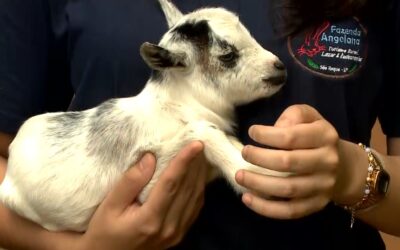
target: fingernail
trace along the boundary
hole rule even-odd
[[[247,206],[250,206],[252,202],[252,198],[251,194],[247,193],[245,193],[244,195],[243,193],[242,200]]]
[[[252,146],[251,145],[247,145],[243,147],[242,151],[242,155],[243,159],[247,160],[248,155],[248,151],[250,150]]]
[[[255,126],[254,125],[250,127],[248,131],[248,133],[251,139],[252,138],[254,141],[254,132]]]
[[[144,171],[145,170],[151,167],[152,161],[152,157],[153,157],[150,153],[146,153],[140,160],[139,165],[140,170]]]
[[[244,177],[244,173],[243,170],[239,170],[236,174],[236,181],[240,184],[244,183],[243,182]]]

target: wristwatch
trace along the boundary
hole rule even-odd
[[[390,180],[390,176],[384,168],[381,160],[377,157],[377,153],[371,149],[363,145],[359,145],[363,147],[368,156],[369,165],[368,166],[368,174],[366,180],[366,186],[364,192],[364,196],[360,204],[354,209],[357,211],[369,208],[373,206],[386,196],[389,186]]]
[[[350,228],[352,228],[354,224],[355,220],[355,213],[364,210],[366,210],[373,207],[381,201],[386,195],[388,191],[390,182],[390,178],[389,174],[385,171],[383,162],[379,158],[377,153],[368,147],[363,144],[359,143],[358,145],[367,153],[368,161],[368,172],[365,185],[364,193],[362,199],[356,203],[352,205],[346,205],[342,207],[351,213],[351,219]]]

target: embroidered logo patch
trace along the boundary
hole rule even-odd
[[[363,66],[367,53],[367,47],[366,40],[367,32],[358,21],[356,18],[348,20],[334,23],[326,21],[316,28],[307,30],[293,37],[288,37],[288,47],[291,54],[300,65],[315,73],[330,77],[343,77],[350,76]]]

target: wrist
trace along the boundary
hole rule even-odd
[[[356,144],[341,140],[339,143],[340,165],[340,169],[338,175],[338,179],[334,193],[332,199],[335,203],[345,205],[352,205],[356,203],[362,199],[364,194],[365,188],[365,181],[367,177],[368,173],[367,168],[368,164],[368,159],[365,154],[364,150]]]
[[[80,250],[80,249],[84,250],[85,248],[83,245],[83,235],[78,233],[70,232],[48,232],[49,236],[46,236],[47,242],[45,247],[47,247],[44,249],[53,250],[68,250],[72,249],[76,250]]]
[[[342,203],[338,204],[351,213],[351,220],[350,227],[352,228],[355,221],[355,213],[361,211],[365,211],[373,207],[379,203],[386,195],[389,186],[390,178],[389,174],[384,169],[382,160],[378,158],[378,153],[374,151],[370,148],[359,142],[359,147],[363,150],[365,155],[368,162],[367,167],[367,177],[365,178],[364,187],[362,194],[362,198],[357,201],[350,204]]]

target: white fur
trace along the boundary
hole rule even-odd
[[[278,71],[274,65],[278,60],[276,56],[261,47],[251,36],[235,14],[221,8],[207,8],[183,15],[169,2],[160,0],[166,14],[170,29],[163,37],[156,50],[161,48],[171,53],[171,58],[182,64],[164,68],[151,61],[155,58],[148,53],[154,45],[146,43],[142,48],[142,54],[146,62],[155,69],[161,71],[159,77],[151,78],[142,92],[135,97],[115,99],[99,106],[82,112],[49,113],[32,117],[24,123],[9,149],[9,158],[6,176],[0,188],[0,200],[10,209],[50,230],[64,230],[85,231],[92,214],[118,179],[145,152],[153,152],[157,158],[157,169],[151,181],[140,195],[140,200],[144,201],[167,164],[182,146],[193,140],[204,141],[206,158],[232,186],[238,193],[245,190],[235,182],[235,173],[241,168],[268,175],[286,175],[257,167],[245,161],[241,155],[242,146],[233,135],[234,129],[234,110],[235,106],[273,95],[281,87],[268,82],[269,77],[276,75]],[[180,25],[206,19],[215,39],[221,39],[236,47],[240,57],[235,67],[229,68],[222,66],[218,56],[227,53],[227,48],[220,47],[213,43],[207,50],[207,62],[200,61],[202,54],[193,43],[185,40],[174,39],[174,29]]]

